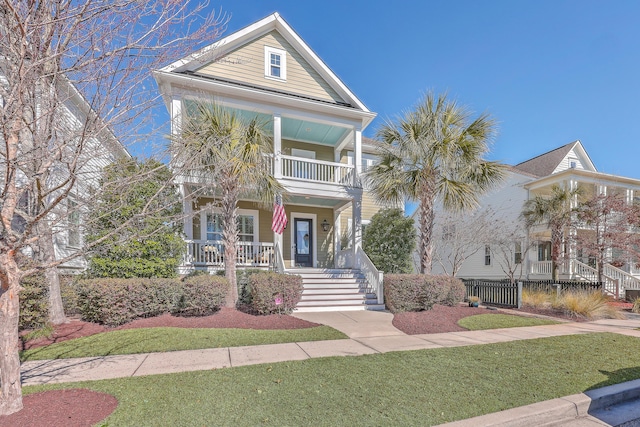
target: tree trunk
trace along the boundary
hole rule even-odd
[[[57,268],[49,266],[45,270],[45,274],[48,284],[48,289],[49,293],[48,297],[49,307],[49,320],[53,325],[57,325],[68,322],[65,315],[61,295],[60,282]],[[47,222],[44,220],[38,224],[38,233],[40,237],[38,244],[39,258],[43,265],[49,265],[55,262],[55,251],[53,243],[53,238],[51,228]]]
[[[237,211],[238,189],[237,185],[228,184],[223,186],[222,207],[223,235],[224,253],[225,275],[230,285],[225,301],[225,306],[229,308],[235,308],[238,301],[238,292],[236,276],[236,268],[238,241],[237,216]]]
[[[0,281],[1,285],[0,294],[0,384],[1,388],[0,415],[8,415],[23,409],[20,375],[19,342],[18,324],[19,318],[19,293],[21,289],[19,282],[19,270],[13,255],[5,253],[0,256]]]
[[[434,217],[434,201],[433,188],[427,185],[423,192],[419,207],[420,211],[420,272],[423,274],[431,274],[432,269],[433,251],[432,237],[433,233]]]

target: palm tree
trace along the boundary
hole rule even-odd
[[[558,271],[559,261],[561,254],[564,231],[571,223],[572,214],[573,210],[571,206],[572,200],[582,194],[582,189],[578,187],[571,189],[562,188],[558,185],[554,185],[551,190],[551,196],[538,195],[526,202],[525,203],[521,214],[528,228],[537,224],[544,224],[551,230],[551,246],[552,278],[554,281],[558,280]]]
[[[194,101],[185,105],[185,112],[179,135],[173,142],[173,160],[175,165],[186,173],[200,177],[216,196],[221,211],[222,229],[222,241],[224,245],[224,255],[225,275],[231,285],[226,300],[227,307],[235,307],[238,299],[238,292],[236,280],[236,264],[238,241],[238,202],[243,196],[259,200],[266,205],[273,202],[274,195],[284,190],[272,175],[269,158],[264,155],[270,148],[271,138],[264,129],[264,125],[256,118],[246,120],[236,113],[220,106],[213,102],[198,102]]]
[[[377,199],[382,202],[400,203],[406,199],[418,202],[420,238],[420,269],[422,273],[431,273],[433,246],[432,237],[435,213],[434,208],[436,198],[440,199],[445,209],[455,211],[476,207],[480,195],[501,181],[504,175],[504,166],[497,162],[487,161],[482,157],[488,152],[490,143],[496,132],[494,120],[485,113],[472,121],[468,110],[455,102],[446,100],[446,95],[436,96],[429,92],[414,109],[396,120],[385,123],[377,134],[382,142],[378,149],[380,162],[368,171],[367,178]]]

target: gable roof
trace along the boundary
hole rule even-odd
[[[280,15],[276,12],[202,49],[161,69],[161,72],[193,75],[197,70],[230,52],[272,31],[277,31],[304,59],[339,96],[343,98],[345,102],[339,104],[369,113],[368,109],[340,79],[301,38]],[[265,90],[270,90],[265,88],[259,88]]]
[[[586,169],[596,171],[595,167],[591,161],[586,151],[579,140],[572,142],[518,164],[514,166],[514,168],[537,177],[542,177],[550,175],[557,171],[558,167],[568,155],[572,151],[579,155],[586,164]]]

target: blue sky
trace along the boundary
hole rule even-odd
[[[212,0],[211,9],[229,14],[228,34],[277,11],[327,64],[378,117],[364,133],[371,137],[383,121],[412,107],[425,91],[445,92],[477,113],[488,112],[499,122],[499,132],[489,158],[515,164],[575,140],[581,140],[598,169],[604,172],[640,178],[640,145],[637,140],[636,126],[640,121],[640,1],[547,0],[527,1],[450,0],[446,1],[309,0]]]

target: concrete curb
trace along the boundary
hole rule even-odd
[[[582,417],[589,417],[591,412],[607,407],[640,398],[640,379],[605,387],[578,394],[563,397],[476,417],[440,425],[444,427],[474,427],[478,426],[495,427],[530,427],[546,425],[551,426],[558,426]]]

